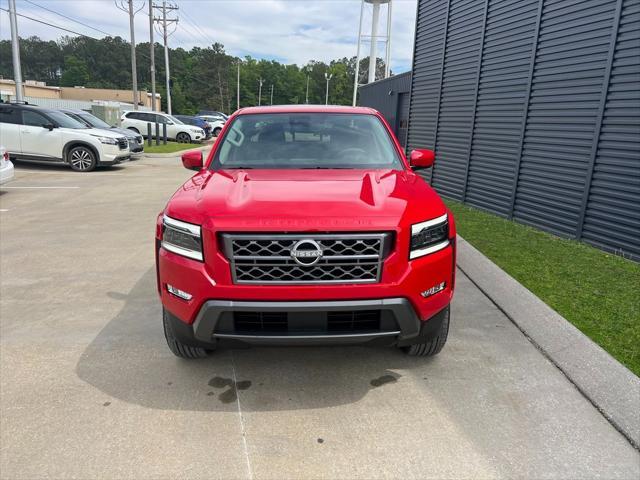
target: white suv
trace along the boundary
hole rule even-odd
[[[0,137],[11,159],[44,163],[67,163],[73,170],[87,172],[92,170],[97,166],[113,165],[130,158],[129,144],[126,138],[121,135],[88,127],[58,111],[25,104],[11,104],[0,103]]]
[[[196,141],[201,141],[205,139],[205,133],[203,129],[195,126],[185,124],[178,119],[170,115],[158,112],[129,111],[125,111],[121,118],[121,127],[129,129],[144,136],[148,134],[148,125],[151,124],[152,137],[155,137],[155,123],[159,123],[159,134],[162,135],[163,131],[162,124],[166,124],[167,134],[167,138],[183,143],[188,143]]]

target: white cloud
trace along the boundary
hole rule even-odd
[[[247,55],[292,63],[303,64],[312,59],[327,61],[335,58],[355,56],[360,9],[360,0],[178,0],[179,29],[169,39],[170,46],[188,49],[196,45],[204,47],[215,41],[224,44],[226,51],[233,55]],[[112,0],[32,0],[36,3],[79,21],[79,24],[57,16],[23,0],[17,0],[17,9],[20,13],[98,38],[104,35],[90,28],[95,27],[111,34],[129,38],[128,15],[117,9]],[[394,0],[392,30],[392,68],[396,73],[410,68],[413,45],[416,0]],[[55,39],[65,32],[22,18],[18,18],[20,36],[36,35],[46,39]],[[149,41],[147,6],[136,17],[136,40],[140,42]],[[0,38],[10,38],[8,13],[0,12]],[[366,6],[362,34],[369,35],[371,22],[370,7]],[[367,57],[369,46],[363,43],[361,55]],[[381,25],[386,16],[385,7],[381,8]],[[384,56],[381,47],[377,56]],[[142,0],[136,0],[137,5],[142,5]]]

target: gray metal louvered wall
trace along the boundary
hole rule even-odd
[[[640,0],[419,0],[416,27],[407,148],[434,148],[437,162],[426,178],[443,195],[563,236],[578,239],[640,261]]]

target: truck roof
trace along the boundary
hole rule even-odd
[[[280,105],[276,106],[259,106],[242,108],[238,113],[239,115],[250,114],[281,113],[338,113],[361,114],[377,114],[377,110],[367,107],[359,107],[330,105]]]

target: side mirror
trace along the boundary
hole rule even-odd
[[[410,157],[410,166],[415,170],[424,169],[432,167],[434,163],[435,159],[435,151],[428,149],[416,149],[411,152]]]
[[[42,127],[48,129],[50,131],[51,131],[55,128],[56,128],[54,124],[52,123],[46,123],[42,125]]]
[[[167,125],[174,125],[174,123],[172,121],[168,120],[166,122]]]
[[[189,151],[183,154],[181,158],[183,165],[186,169],[198,171],[203,168],[203,156],[201,151],[197,150],[193,151]]]

